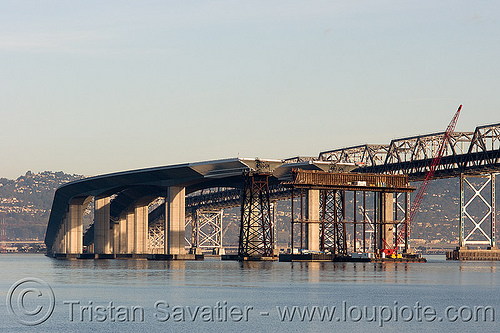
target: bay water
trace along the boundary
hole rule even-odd
[[[222,261],[210,258],[200,261],[96,260],[59,260],[36,254],[0,254],[0,295],[4,301],[0,303],[0,332],[267,332],[458,332],[500,332],[500,262],[470,262],[446,261],[444,256],[428,256],[428,263],[357,263],[307,262],[299,263]]]

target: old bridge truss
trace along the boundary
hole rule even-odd
[[[423,180],[431,165],[433,157],[440,146],[445,134],[445,132],[392,140],[389,145],[378,145],[368,144],[321,152],[317,160],[335,163],[353,163],[360,167],[354,171],[359,172],[394,174],[408,174],[410,181],[418,181]],[[474,132],[455,132],[446,140],[445,153],[436,171],[435,178],[445,178],[456,177],[462,174],[486,174],[500,170],[500,124],[478,126]]]

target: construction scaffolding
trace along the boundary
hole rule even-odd
[[[245,176],[245,182],[242,194],[240,235],[239,240],[238,256],[239,260],[255,260],[274,257],[274,227],[273,214],[271,214],[271,205],[269,193],[269,173],[247,173]]]
[[[390,175],[343,173],[336,173],[300,170],[292,170],[292,180],[284,185],[292,189],[291,194],[292,217],[291,224],[291,250],[293,255],[296,242],[294,235],[296,227],[299,224],[299,253],[308,252],[325,253],[340,257],[346,257],[351,252],[373,252],[375,256],[396,255],[399,245],[405,253],[408,249],[408,209],[409,193],[416,189],[410,186],[405,175]],[[353,192],[353,215],[346,218],[346,192]],[[299,204],[299,218],[295,219],[294,214],[296,198]],[[405,236],[404,243],[398,242],[397,234],[401,230]],[[373,209],[368,209],[367,192],[373,203]],[[358,202],[360,191],[362,195],[362,202]],[[361,220],[358,219],[358,209],[362,216]],[[347,241],[352,235],[352,242]],[[405,202],[400,202],[403,197]]]

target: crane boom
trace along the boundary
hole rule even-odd
[[[421,202],[427,191],[428,186],[434,175],[437,169],[444,154],[447,142],[450,138],[454,131],[463,105],[460,105],[454,116],[448,126],[444,134],[443,139],[440,145],[439,149],[436,154],[432,161],[431,165],[421,186],[412,205],[407,223],[407,235],[409,236],[411,230],[410,226],[416,215]],[[398,237],[397,241],[402,240],[403,236],[403,231],[401,231]]]

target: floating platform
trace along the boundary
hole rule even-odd
[[[427,259],[423,257],[404,257],[402,258],[373,258],[369,261],[376,263],[426,263]]]
[[[446,259],[449,260],[478,261],[500,261],[500,249],[497,247],[486,249],[468,249],[463,247],[461,248],[457,248],[454,250],[446,252]]]
[[[146,256],[148,260],[166,261],[175,260],[204,260],[204,255],[202,254],[150,254]]]
[[[370,262],[371,260],[370,258],[366,258],[358,257],[360,258],[355,258],[348,256],[340,256],[332,254],[316,253],[305,253],[301,254],[279,254],[279,262]]]
[[[423,263],[428,261],[424,258],[416,256],[408,256],[401,258],[377,258],[361,257],[341,256],[332,254],[314,253],[306,253],[304,254],[280,254],[279,259],[280,262],[360,262],[389,263],[396,263],[400,262],[405,263]]]
[[[205,254],[204,255],[205,258],[217,259],[221,259],[221,255]]]
[[[147,254],[98,254],[88,253],[84,253],[82,254],[78,254],[77,257],[79,259],[147,259]]]
[[[272,257],[266,256],[240,256],[236,254],[229,254],[227,255],[221,255],[221,260],[243,261],[277,261],[279,257],[273,256]]]

